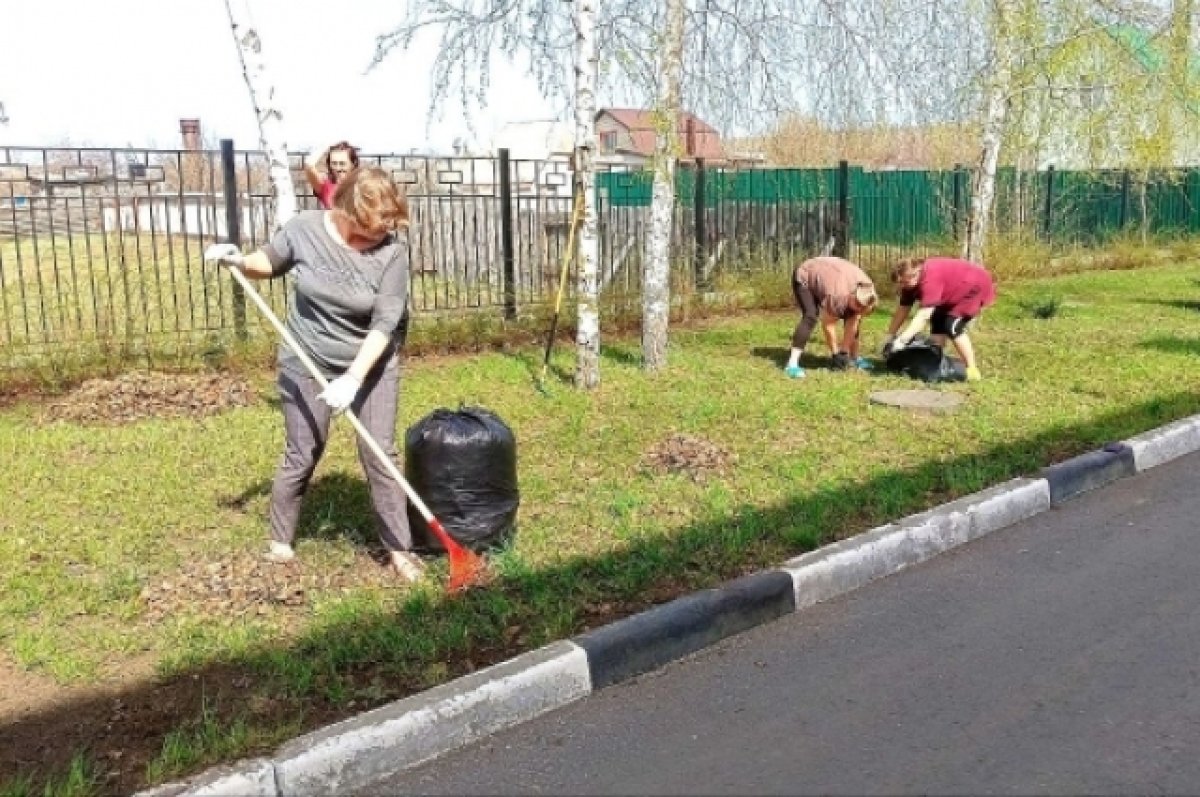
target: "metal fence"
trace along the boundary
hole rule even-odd
[[[0,367],[26,363],[28,354],[63,345],[191,338],[254,326],[231,283],[201,259],[204,247],[235,232],[247,248],[265,243],[272,225],[272,207],[265,155],[225,145],[222,150],[194,150],[0,147]],[[672,249],[679,282],[708,284],[719,271],[775,268],[828,247],[868,265],[886,262],[900,253],[945,246],[959,237],[969,210],[969,171],[868,172],[843,162],[837,169],[708,168],[703,163],[679,169]],[[517,160],[502,151],[495,157],[362,154],[362,162],[384,168],[407,190],[411,211],[412,306],[418,324],[423,315],[446,312],[491,312],[509,315],[553,298],[566,245],[572,200],[572,177],[567,160]],[[1023,229],[1048,241],[1093,244],[1134,226],[1153,233],[1200,233],[1200,171],[1016,173],[1003,169],[998,178],[996,220],[1000,230]],[[652,180],[647,172],[613,169],[598,174],[601,287],[608,301],[638,294]],[[303,176],[304,156],[294,155],[291,164],[302,209],[318,206]],[[262,286],[279,310],[287,304],[284,284]]]

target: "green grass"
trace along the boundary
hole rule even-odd
[[[561,378],[573,370],[573,353],[559,346],[548,397],[534,390],[541,355],[537,347],[407,362],[402,387],[401,430],[436,407],[481,403],[506,418],[518,437],[522,506],[517,541],[496,559],[496,584],[450,600],[433,583],[409,590],[316,593],[303,609],[276,608],[247,620],[195,612],[153,624],[143,620],[142,586],[166,579],[188,557],[212,562],[230,551],[255,551],[265,540],[267,492],[283,439],[268,372],[256,373],[263,404],[202,420],[153,421],[103,428],[38,423],[35,406],[0,411],[0,496],[0,647],[20,665],[66,686],[102,682],[136,661],[149,661],[160,678],[187,677],[223,664],[248,675],[246,691],[292,709],[273,727],[226,700],[195,706],[159,742],[145,780],[174,777],[213,761],[261,750],[285,728],[290,732],[423,688],[687,591],[782,561],[803,551],[1200,410],[1199,264],[1193,262],[1136,271],[1096,272],[1004,285],[998,305],[984,315],[974,336],[985,381],[944,387],[969,399],[954,418],[919,418],[867,405],[869,390],[912,385],[901,377],[830,372],[816,364],[802,383],[781,376],[795,314],[777,311],[706,320],[673,329],[669,369],[654,376],[640,371],[637,339],[608,339],[602,361],[602,387],[590,394],[577,393]],[[318,473],[303,517],[298,553],[314,569],[342,561],[372,537],[365,494],[348,427],[340,424]],[[677,431],[702,437],[734,453],[737,464],[727,475],[702,482],[649,472],[640,466],[649,447]],[[883,311],[867,322],[865,347],[877,350],[887,318]],[[1036,318],[1026,308],[1049,295],[1061,300],[1051,318]]]
[[[39,789],[31,776],[19,776],[10,780],[0,782],[0,797],[69,797],[90,797],[102,793],[95,766],[85,755],[75,755],[61,776],[47,778]]]

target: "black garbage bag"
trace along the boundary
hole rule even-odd
[[[965,381],[965,366],[958,360],[946,356],[941,348],[927,339],[914,339],[909,345],[902,349],[890,353],[886,360],[886,367],[891,371],[904,373],[912,378],[931,383]]]
[[[510,428],[494,413],[479,407],[463,407],[458,410],[437,409],[412,425],[405,434],[405,477],[454,541],[477,552],[504,544],[514,533],[519,500],[515,438]],[[415,548],[426,553],[445,550],[411,502],[408,513]]]

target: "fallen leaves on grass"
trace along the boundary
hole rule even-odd
[[[725,474],[736,464],[736,457],[729,451],[709,441],[699,437],[676,433],[662,441],[648,451],[643,461],[644,466],[655,472],[662,473],[683,473],[699,483],[704,483],[708,478]]]
[[[308,565],[299,560],[285,564],[271,563],[247,552],[239,552],[219,561],[191,561],[173,573],[146,586],[141,594],[146,622],[157,622],[176,615],[189,614],[211,614],[228,618],[266,614],[274,607],[304,607],[315,595],[341,593],[366,587],[396,586],[397,581],[387,570],[364,552],[356,553],[352,560],[342,564],[316,563]]]
[[[153,372],[132,372],[112,378],[89,380],[45,408],[44,417],[45,421],[66,421],[89,424],[117,424],[153,418],[204,417],[237,407],[252,405],[258,401],[257,394],[248,382],[234,375],[222,373],[176,374]]]

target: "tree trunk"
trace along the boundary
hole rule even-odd
[[[578,306],[576,386],[589,391],[600,384],[599,362],[600,344],[598,281],[599,244],[597,230],[597,212],[595,190],[595,94],[598,66],[595,37],[595,0],[575,0],[575,102],[576,122],[575,145],[575,201],[583,204],[583,219],[578,234]]]
[[[667,29],[664,43],[657,120],[650,226],[647,238],[643,283],[643,322],[642,341],[644,369],[655,372],[666,366],[670,303],[670,254],[675,198],[675,168],[678,151],[678,127],[682,117],[681,88],[684,27],[684,0],[667,0]]]
[[[974,262],[981,262],[990,228],[995,196],[996,172],[1007,123],[1009,97],[1013,89],[1014,59],[1014,26],[1018,0],[992,0],[991,7],[992,18],[993,58],[991,76],[987,82],[987,99],[983,127],[980,163],[972,182],[971,207],[966,238],[963,249],[963,257]]]
[[[275,87],[270,77],[260,35],[253,23],[249,0],[225,0],[227,12],[259,129],[259,144],[268,157],[268,172],[274,198],[273,228],[278,229],[295,215],[297,203],[290,169],[281,111]]]

